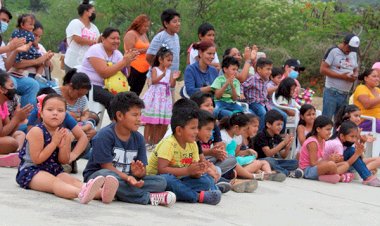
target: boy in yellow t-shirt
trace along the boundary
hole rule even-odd
[[[221,193],[215,185],[214,179],[206,173],[208,166],[206,162],[199,162],[199,151],[196,143],[196,139],[198,131],[198,110],[190,108],[180,108],[178,109],[173,109],[173,113],[171,121],[171,127],[174,134],[161,141],[157,146],[154,152],[150,155],[147,170],[148,174],[160,174],[166,179],[167,183],[166,190],[171,191],[176,194],[177,200],[181,201],[194,203],[197,202],[215,205],[219,203],[221,199]]]

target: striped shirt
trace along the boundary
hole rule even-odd
[[[265,106],[269,110],[271,109],[268,98],[267,97],[268,93],[267,88],[267,83],[270,81],[264,81],[257,73],[254,76],[250,76],[242,85],[244,88],[244,96],[245,96],[248,103],[248,104],[255,103],[259,103]]]
[[[67,112],[71,112],[76,114],[76,116],[80,117],[84,111],[88,109],[88,101],[86,96],[81,96],[83,97],[78,98],[74,105],[67,104]],[[56,87],[52,88],[59,94],[62,95],[62,91],[61,91],[60,87]]]

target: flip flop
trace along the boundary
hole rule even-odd
[[[113,176],[109,175],[105,177],[104,185],[103,185],[101,193],[102,202],[106,204],[110,203],[112,202],[114,198],[116,193],[119,186],[119,181]]]
[[[353,181],[354,178],[354,174],[352,173],[345,173],[340,175],[343,177],[341,182],[345,183],[349,183]]]
[[[105,179],[103,176],[99,176],[95,178],[88,181],[87,183],[83,184],[82,188],[78,196],[80,203],[85,204],[89,203],[92,199],[93,200],[96,194],[99,190],[104,185]]]
[[[18,153],[11,153],[0,157],[0,167],[18,167],[20,163],[20,158],[18,157]]]

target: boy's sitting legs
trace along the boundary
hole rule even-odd
[[[251,111],[260,118],[259,131],[262,131],[264,129],[265,123],[265,116],[268,110],[265,106],[259,103],[258,103],[252,102],[254,103],[249,104],[249,107]]]
[[[279,172],[284,174],[289,177],[290,171],[296,170],[298,167],[298,161],[293,159],[287,160],[280,159],[276,159],[272,157],[266,157],[259,160],[264,160],[270,163],[271,168],[277,172]]]
[[[217,101],[216,100],[215,105],[216,106],[214,112],[216,118],[220,119],[227,116],[231,116],[234,113],[238,112],[242,112],[244,111],[242,107],[239,105],[235,103],[230,103],[223,101]]]
[[[171,174],[161,174],[166,179],[167,183],[167,190],[175,193],[178,201],[190,202],[191,203],[200,202],[204,202],[208,204],[213,204],[215,205],[220,202],[221,197],[221,193],[215,185],[212,177],[207,174],[202,175],[200,178],[192,178],[188,176],[179,179],[175,176]],[[201,195],[205,196],[202,200]],[[208,196],[212,196],[210,201],[210,197],[205,197]]]
[[[143,187],[139,188],[131,185],[127,182],[121,178],[114,172],[110,170],[106,169],[101,169],[92,174],[87,180],[93,179],[100,175],[103,176],[111,175],[117,178],[119,182],[119,187],[116,193],[116,198],[121,201],[130,203],[143,204],[145,205],[150,203],[150,194],[155,193],[164,192],[167,185],[165,180],[162,176],[154,175],[150,176],[146,176],[142,179],[144,183]]]

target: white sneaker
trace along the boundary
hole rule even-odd
[[[151,205],[155,206],[160,205],[168,206],[169,207],[173,205],[176,201],[176,196],[173,192],[167,191],[166,192],[154,193],[150,193],[150,197]]]

